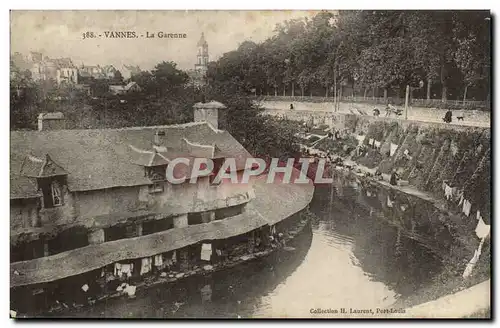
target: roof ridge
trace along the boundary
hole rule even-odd
[[[206,149],[211,148],[211,149],[215,146],[211,145],[202,144],[198,143],[189,141],[187,138],[183,137],[182,140],[183,140],[189,145],[190,145],[203,148],[208,148]]]
[[[132,127],[112,128],[90,129],[67,129],[38,131],[36,130],[18,130],[10,131],[10,133],[25,133],[27,132],[41,134],[49,132],[54,132],[58,133],[62,131],[72,131],[76,132],[89,131],[118,131],[135,130],[158,129],[165,129],[186,128],[195,126],[210,125],[208,122],[202,121],[204,122],[191,122],[176,124],[165,125],[149,126],[136,126]],[[212,127],[212,131],[220,133],[225,131],[223,130],[218,130]]]

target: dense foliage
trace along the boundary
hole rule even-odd
[[[243,42],[237,50],[227,53],[219,60],[211,65],[209,71],[209,81],[230,81],[246,93],[281,95],[305,95],[328,96],[342,87],[346,96],[369,90],[376,96],[403,97],[407,83],[413,88],[412,96],[421,98],[462,99],[468,98],[485,101],[489,96],[490,66],[490,13],[485,11],[341,11],[337,13],[321,12],[311,19],[288,21],[278,26],[275,35],[261,43]]]
[[[59,111],[64,113],[66,120],[66,127],[70,129],[83,129],[116,128],[131,126],[145,126],[184,123],[193,121],[193,105],[203,99],[220,101],[228,107],[222,114],[227,118],[225,124],[221,127],[227,130],[254,155],[264,157],[286,157],[295,155],[299,149],[294,135],[297,130],[297,122],[260,115],[260,109],[251,101],[247,95],[232,87],[233,83],[223,83],[215,82],[202,89],[193,87],[188,84],[188,74],[176,68],[176,64],[172,62],[161,62],[150,72],[145,70],[129,79],[138,84],[142,90],[119,95],[115,95],[109,92],[109,84],[116,84],[117,81],[95,80],[89,82],[90,94],[71,85],[58,85],[53,81],[32,81],[29,72],[22,72],[12,65],[11,84],[11,129],[36,129],[38,113]]]

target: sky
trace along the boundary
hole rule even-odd
[[[175,61],[181,69],[193,68],[196,58],[196,45],[203,31],[208,44],[210,60],[215,60],[226,52],[233,50],[242,42],[248,40],[259,42],[273,35],[276,24],[286,20],[313,16],[316,12],[310,11],[149,11],[11,11],[11,53],[18,52],[26,54],[30,51],[38,51],[51,58],[71,57],[75,64],[98,65],[138,65],[143,69],[150,69],[162,61]],[[184,39],[151,38],[115,39],[104,37],[104,31],[135,31],[137,35],[156,34],[160,31],[166,33],[184,33],[188,36]],[[93,32],[102,37],[91,39],[83,39],[82,33]]]

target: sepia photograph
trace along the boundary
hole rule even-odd
[[[491,320],[492,222],[492,11],[486,10],[17,10],[10,10],[10,72],[9,151],[10,229],[9,320],[53,319],[471,319]]]

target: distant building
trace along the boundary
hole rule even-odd
[[[32,63],[37,63],[42,62],[43,58],[43,57],[42,53],[38,52],[30,52],[27,56],[27,60]]]
[[[138,74],[142,71],[141,70],[139,66],[123,65],[124,66],[119,69],[122,75],[125,80],[129,79],[133,76]]]
[[[64,58],[52,59],[48,57],[44,57],[43,60],[39,61],[37,60],[42,56],[36,56],[32,53],[31,58],[29,55],[28,59],[35,58],[36,60],[32,65],[30,70],[32,75],[33,80],[37,81],[44,80],[55,80],[59,84],[64,81],[73,83],[77,83],[77,73],[76,68],[70,58]]]
[[[114,66],[110,65],[107,65],[103,67],[103,72],[106,78],[109,79],[113,79],[115,76],[115,72],[116,74],[117,70]]]
[[[137,92],[141,91],[141,89],[139,85],[135,82],[131,82],[126,85],[110,85],[109,88],[111,93],[116,94],[125,94],[131,92]]]
[[[209,55],[208,52],[208,44],[204,37],[204,33],[202,33],[201,37],[197,44],[197,58],[195,66],[195,70],[205,74],[208,68]]]
[[[59,68],[57,71],[56,80],[58,85],[65,84],[78,84],[78,69],[75,67],[65,67],[63,68]]]
[[[84,77],[91,77],[95,79],[106,79],[107,77],[106,73],[104,69],[104,68],[99,65],[93,66],[86,66],[82,64],[79,69],[79,74]]]
[[[199,87],[205,85],[206,81],[206,75],[208,68],[209,57],[208,48],[208,44],[204,36],[203,32],[197,44],[197,50],[196,61],[194,66],[194,70],[188,70],[187,73],[190,78],[189,84],[193,85],[195,87]]]

